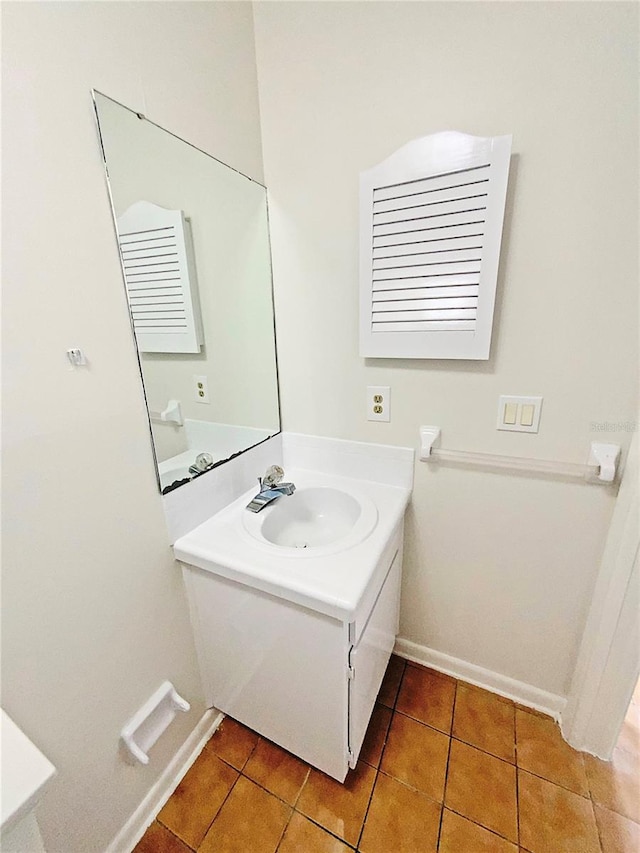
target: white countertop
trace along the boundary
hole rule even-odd
[[[56,772],[54,767],[5,712],[1,710],[0,730],[1,744],[1,790],[0,827],[4,830],[12,826],[34,808],[46,784],[52,779]]]
[[[287,469],[286,478],[299,488],[319,486],[340,489],[353,493],[361,493],[374,503],[378,514],[377,524],[367,538],[345,549],[314,549],[302,550],[282,548],[255,541],[243,527],[242,519],[248,503],[256,492],[255,487],[174,543],[175,558],[183,562],[245,584],[343,620],[355,612],[375,568],[397,525],[402,518],[411,494],[411,489],[302,469]],[[271,509],[267,507],[261,512],[268,513]]]

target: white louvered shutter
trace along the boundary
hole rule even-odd
[[[512,137],[481,138],[454,132],[444,132],[410,142],[379,165],[361,174],[360,197],[361,236],[360,257],[361,296],[360,353],[364,357],[405,358],[489,359],[497,275]]]
[[[141,352],[184,353],[198,353],[203,342],[203,337],[190,224],[181,210],[169,210],[144,200],[131,205],[118,219],[118,236],[131,315],[138,347]]]

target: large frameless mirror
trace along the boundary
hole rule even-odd
[[[104,95],[93,92],[111,199],[130,315],[138,352],[161,491],[168,492],[280,431],[279,403],[266,190],[263,186]]]

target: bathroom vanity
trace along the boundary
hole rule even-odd
[[[183,565],[206,701],[340,781],[355,766],[398,629],[404,513],[410,496],[410,488],[288,467],[285,475],[297,485],[295,495],[282,497],[256,515],[245,510],[255,488],[176,542],[173,550]]]

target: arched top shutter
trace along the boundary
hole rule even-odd
[[[367,357],[394,358],[489,359],[495,296],[511,147],[511,136],[485,138],[445,131],[409,143],[378,165],[361,174],[360,193],[361,244],[360,249],[361,304],[360,355]]]

